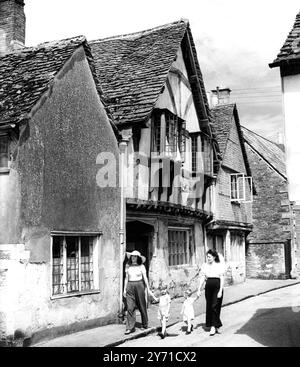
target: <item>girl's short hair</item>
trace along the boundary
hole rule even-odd
[[[207,255],[212,255],[214,257],[215,261],[215,262],[219,263],[220,261],[220,259],[217,251],[213,249],[209,249],[206,254]]]

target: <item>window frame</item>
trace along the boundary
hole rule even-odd
[[[191,169],[192,175],[196,175],[198,171],[198,135],[194,134],[192,134],[191,137]]]
[[[186,124],[184,120],[167,109],[154,109],[152,116],[151,153],[155,153],[159,155],[166,155],[175,158],[179,152],[181,156],[181,160],[185,161],[186,139],[189,135],[186,129]]]
[[[99,268],[99,251],[101,243],[102,232],[78,232],[56,231],[51,231],[50,266],[50,299],[66,298],[70,297],[74,297],[84,295],[100,293]],[[93,289],[87,290],[81,290],[81,261],[80,252],[81,252],[80,239],[78,242],[78,259],[79,257],[78,266],[78,285],[79,289],[78,291],[70,292],[67,291],[67,254],[66,237],[77,237],[78,240],[81,237],[93,237],[93,252],[92,256],[93,270]],[[54,237],[63,237],[63,257],[62,261],[63,265],[62,282],[64,288],[63,293],[53,294],[53,241]]]
[[[168,265],[170,268],[174,268],[191,266],[193,261],[193,256],[195,252],[195,244],[193,240],[193,231],[191,227],[184,227],[168,226]],[[170,260],[170,256],[173,255],[177,255],[178,257],[178,251],[176,252],[170,252],[170,232],[182,232],[186,234],[186,254],[184,255],[187,260],[187,262],[178,264],[171,264]]]
[[[6,151],[7,157],[7,165],[5,166],[0,166],[0,174],[3,173],[9,173],[10,169],[10,149],[9,134],[6,132],[0,132],[0,140],[3,140],[2,139],[6,141],[7,149],[7,153]],[[0,150],[1,148],[1,141],[0,142]],[[1,156],[1,151],[0,154]]]
[[[253,185],[252,178],[251,176],[247,176],[243,173],[234,173],[230,174],[230,196],[231,202],[242,203],[252,203],[253,201]],[[246,201],[246,183],[249,179],[250,199]],[[235,191],[233,191],[233,179],[235,179],[235,181],[234,185],[236,186]],[[233,192],[235,192],[235,195],[233,195]],[[242,195],[239,194],[242,192]],[[235,196],[237,197],[232,197]]]

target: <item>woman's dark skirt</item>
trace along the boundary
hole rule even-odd
[[[206,309],[206,327],[211,327],[213,326],[217,328],[221,327],[222,323],[220,319],[220,315],[224,290],[221,298],[216,298],[220,288],[220,278],[207,278],[205,287]]]

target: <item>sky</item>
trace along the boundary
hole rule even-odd
[[[296,15],[300,10],[300,0],[206,0],[111,0],[107,1],[99,0],[25,0],[26,28],[26,46],[34,46],[43,42],[82,35],[91,40],[148,29],[184,18],[189,20],[207,92],[218,87],[227,87],[231,89],[231,102],[237,103],[241,124],[254,131],[272,140],[281,142],[284,132],[284,122],[281,93],[281,82],[278,68],[270,69],[268,65],[275,59],[293,25]]]

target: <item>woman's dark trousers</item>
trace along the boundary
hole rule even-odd
[[[146,301],[145,294],[145,286],[143,280],[139,281],[131,281],[127,283],[126,295],[127,307],[127,317],[126,330],[130,330],[134,329],[136,320],[136,309],[140,310],[142,323],[143,327],[148,327],[148,321]]]
[[[205,287],[206,309],[206,327],[211,327],[213,326],[217,328],[221,327],[222,323],[220,319],[220,315],[224,290],[221,298],[216,298],[220,288],[220,278],[207,278]]]

